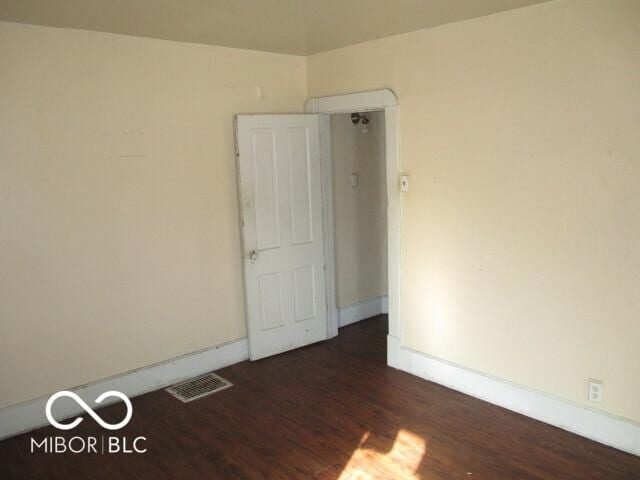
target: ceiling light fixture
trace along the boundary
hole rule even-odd
[[[351,114],[351,120],[354,125],[357,125],[359,122],[362,126],[362,132],[367,134],[368,130],[368,125],[371,121],[366,116],[356,112]]]

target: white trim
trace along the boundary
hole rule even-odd
[[[401,234],[402,200],[399,178],[399,174],[402,169],[401,164],[399,114],[397,105],[385,108],[386,142],[387,206],[388,280],[388,300],[389,334],[402,340],[402,321],[400,305],[401,291]]]
[[[384,308],[387,297],[385,296],[380,296],[341,308],[338,312],[339,323],[339,327],[343,327],[380,314],[385,313]]]
[[[396,368],[502,407],[571,432],[598,442],[640,456],[640,424],[571,402],[504,380],[483,374],[410,349],[406,347],[401,347],[395,339],[389,337],[388,346],[389,357]]]
[[[402,333],[400,305],[401,247],[400,235],[401,217],[401,198],[398,175],[401,170],[399,128],[398,100],[391,89],[373,91],[323,97],[313,97],[308,100],[305,106],[305,113],[321,113],[326,118],[329,114],[384,110],[385,114],[385,127],[387,194],[388,275],[388,307],[390,336],[400,340]],[[321,152],[324,168],[331,165],[331,150],[330,143],[321,142]],[[325,257],[329,268],[335,270],[334,242],[326,242],[332,252]],[[335,282],[332,286],[327,281],[327,302],[331,310],[331,291],[335,297]],[[327,224],[329,238],[334,238],[333,224]],[[330,181],[331,177],[325,170],[323,177],[326,181]],[[322,208],[329,209],[333,206],[325,202]],[[387,364],[392,365],[389,356]]]
[[[219,369],[248,359],[248,343],[246,338],[237,341],[198,351],[92,383],[71,389],[93,408],[98,408],[94,401],[98,396],[106,391],[115,390],[122,392],[130,398],[171,385],[180,381]],[[0,440],[44,426],[48,424],[45,414],[45,406],[49,396],[40,398],[0,409]],[[59,419],[67,418],[82,413],[82,408],[74,402],[62,402],[56,402],[55,416]],[[100,407],[113,403],[105,401]]]
[[[335,268],[335,245],[333,209],[333,182],[331,148],[330,115],[319,115],[320,149],[322,176],[321,186],[322,190],[323,212],[324,253],[325,265],[325,280],[327,311],[327,325],[328,339],[338,335],[339,321],[339,313],[336,305]]]
[[[390,107],[397,107],[398,103],[397,98],[391,89],[383,89],[382,90],[368,91],[340,95],[321,97],[313,97],[308,100],[305,106],[305,113],[342,113],[362,111],[381,110]]]
[[[391,367],[405,371],[410,372],[405,368],[401,368],[401,360],[400,356],[401,354],[400,339],[397,337],[388,334],[387,339],[387,364]]]

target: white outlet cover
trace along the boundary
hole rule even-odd
[[[589,382],[588,400],[594,402],[602,402],[603,392],[603,384],[601,380],[590,379]]]

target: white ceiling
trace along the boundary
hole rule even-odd
[[[490,14],[542,2],[548,0],[0,0],[0,20],[51,26],[82,29],[258,50],[304,55],[332,49],[382,37]]]

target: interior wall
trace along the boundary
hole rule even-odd
[[[301,112],[306,98],[305,58],[82,31],[0,23],[0,272],[0,407],[16,403],[246,336],[233,139],[233,113]]]
[[[360,123],[355,127],[350,118],[350,114],[331,114],[331,138],[333,185],[336,280],[336,302],[338,309],[387,294],[387,260],[385,142],[384,112],[371,112],[366,114],[370,121],[367,133],[363,133]],[[358,186],[351,186],[352,173],[358,174]]]
[[[640,207],[640,1],[624,0],[613,2],[561,0],[327,52],[307,57],[309,95],[320,96],[391,87],[399,98],[402,169],[411,175],[410,192],[403,194],[401,316],[404,345],[420,352],[620,416],[640,421],[640,321]],[[587,380],[591,377],[605,381],[603,403],[587,402]]]

